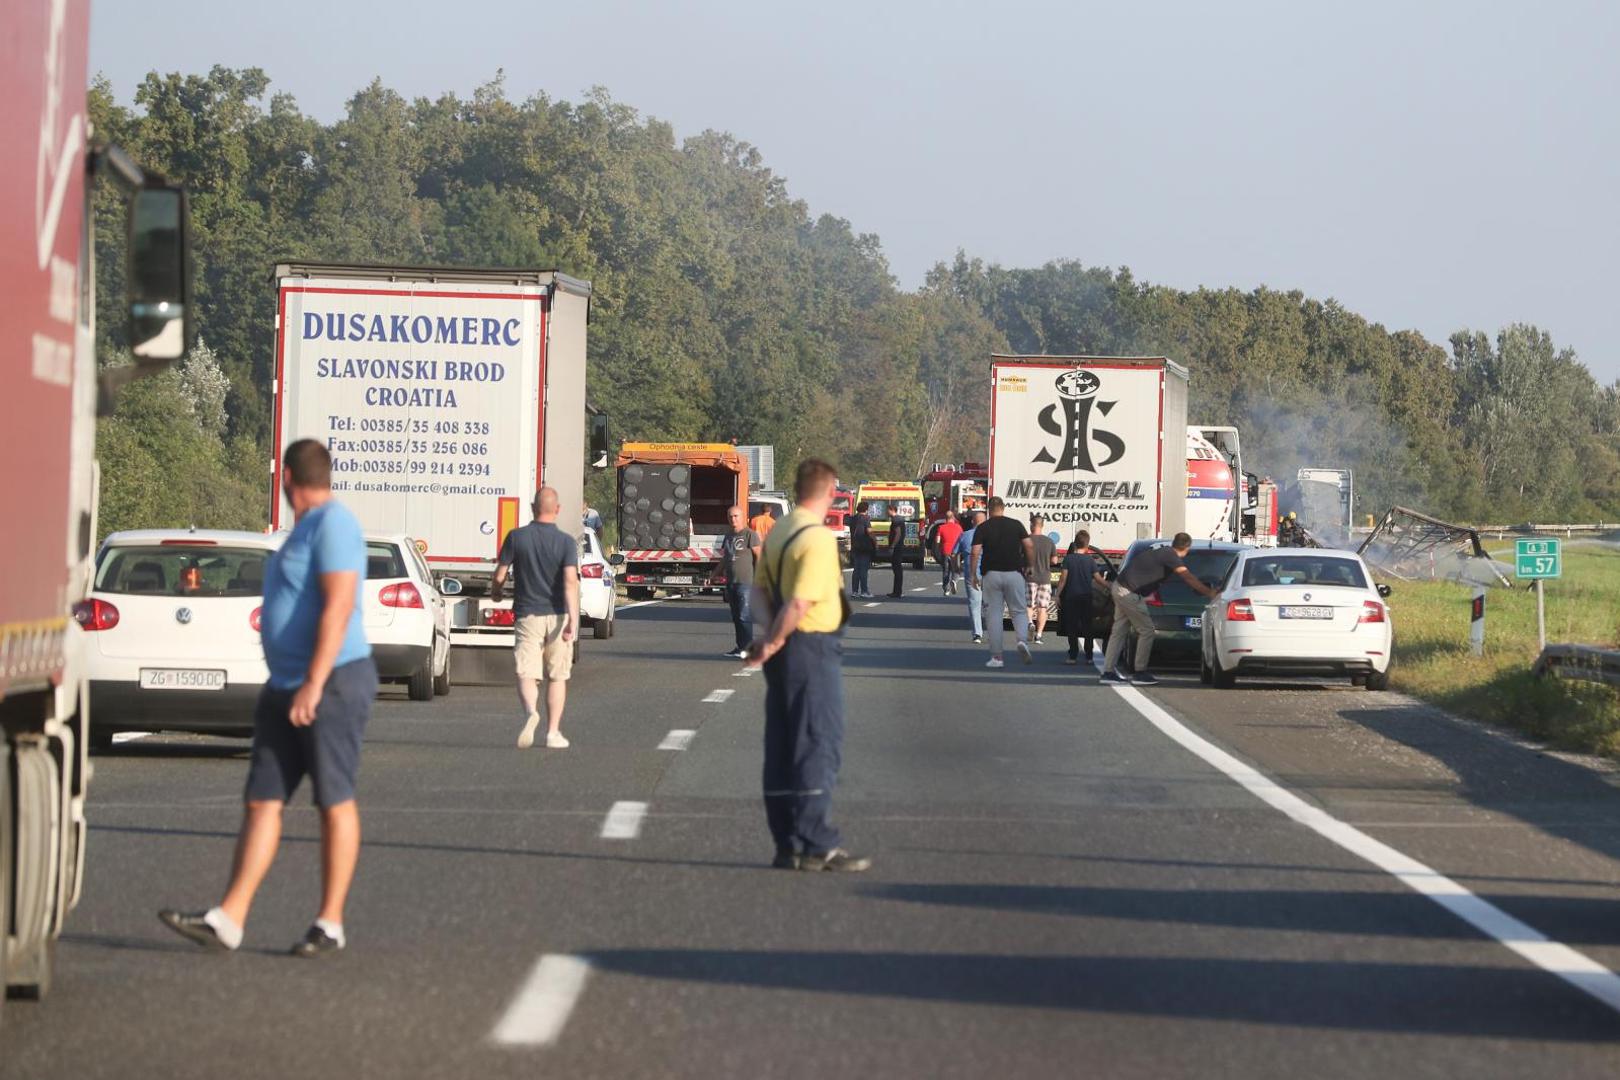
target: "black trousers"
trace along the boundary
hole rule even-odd
[[[764,744],[763,789],[767,823],[778,852],[824,854],[840,846],[840,833],[829,821],[831,800],[840,765],[844,722],[844,707],[841,674],[842,641],[839,634],[795,632],[780,651],[765,663],[766,713]]]
[[[1085,593],[1064,593],[1061,598],[1060,607],[1064,629],[1068,643],[1068,657],[1077,658],[1079,654],[1079,640],[1083,638],[1085,651],[1088,656],[1093,655],[1094,641],[1091,635],[1094,613],[1092,592],[1088,588]]]
[[[901,554],[897,551],[891,557],[891,568],[893,576],[892,595],[897,596],[902,593],[904,580],[904,565]]]

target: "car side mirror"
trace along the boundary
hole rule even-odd
[[[441,594],[448,596],[453,596],[460,595],[463,591],[463,586],[460,580],[455,578],[447,577],[440,580],[438,584],[438,588]]]
[[[1388,598],[1392,593],[1392,586],[1381,583],[1376,586],[1376,591],[1381,598]]]
[[[619,568],[625,565],[626,559],[622,553],[617,552],[610,554],[607,558],[607,562],[615,568]]]
[[[133,193],[128,214],[127,259],[127,284],[129,307],[129,343],[137,365],[167,364],[184,356],[192,339],[192,296],[189,213],[185,191],[176,187],[150,186]]]

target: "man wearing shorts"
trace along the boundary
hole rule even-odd
[[[1047,622],[1052,597],[1051,566],[1055,556],[1055,544],[1051,537],[1045,534],[1046,519],[1037,513],[1031,520],[1030,533],[1034,553],[1031,564],[1029,583],[1028,618],[1032,627],[1033,643],[1037,645],[1044,644],[1044,629]]]
[[[322,442],[303,438],[289,445],[283,457],[282,488],[297,521],[289,537],[267,562],[261,618],[261,639],[270,676],[256,706],[245,812],[229,887],[219,905],[205,912],[160,911],[159,917],[167,926],[200,945],[234,950],[240,946],[249,909],[279,847],[283,808],[307,774],[311,780],[315,802],[321,811],[323,890],[319,915],[291,953],[307,959],[344,949],[343,910],[359,854],[360,826],[356,800],[356,781],[363,735],[379,680],[364,633],[360,591],[367,564],[366,545],[357,518],[331,496],[331,458]]]
[[[519,696],[526,716],[516,745],[523,750],[533,745],[540,718],[537,681],[546,683],[547,749],[566,749],[570,744],[560,731],[579,620],[578,543],[556,525],[561,503],[555,489],[543,486],[536,494],[532,507],[535,519],[529,525],[510,531],[502,544],[491,595],[498,603],[509,575],[514,571],[515,663]]]

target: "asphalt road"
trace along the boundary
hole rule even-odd
[[[347,920],[350,949],[326,962],[293,961],[283,953],[309,922],[317,894],[316,817],[300,804],[238,955],[203,954],[158,925],[156,909],[213,903],[227,871],[245,765],[240,743],[168,736],[126,743],[97,760],[87,892],[62,941],[52,996],[6,1009],[0,1071],[5,1077],[358,1077],[1605,1076],[1620,1072],[1620,1012],[1534,964],[1350,849],[1359,835],[1408,857],[1461,894],[1580,952],[1600,993],[1620,959],[1620,795],[1614,776],[1511,743],[1392,696],[1291,682],[1226,692],[1201,688],[1190,670],[1145,693],[1102,687],[1050,637],[1033,665],[986,671],[958,599],[939,598],[933,575],[912,575],[906,599],[858,609],[845,643],[849,728],[837,813],[852,846],[876,858],[870,874],[843,876],[773,872],[758,796],[763,680],[719,656],[730,630],[715,600],[672,601],[624,610],[614,641],[586,641],[565,724],[570,751],[515,750],[518,712],[508,690],[463,687],[429,705],[386,691],[369,734],[361,788],[366,845]],[[1249,765],[1281,786],[1271,805],[1228,775]],[[1176,728],[1228,752],[1226,773],[1169,736]],[[1523,949],[1555,967],[1564,954],[1533,941]]]

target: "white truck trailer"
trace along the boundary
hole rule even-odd
[[[271,528],[289,528],[293,517],[280,491],[280,457],[284,446],[300,437],[319,438],[332,452],[334,490],[368,530],[407,534],[415,540],[445,593],[462,596],[451,608],[457,682],[510,678],[511,604],[490,602],[487,590],[505,534],[530,519],[529,505],[538,486],[549,485],[560,493],[560,526],[577,533],[582,514],[586,453],[586,337],[591,285],[554,271],[461,269],[286,262],[275,267],[278,292]]]
[[[1066,542],[1080,527],[1089,530],[1093,546],[1111,554],[1121,553],[1136,539],[1171,535],[1185,529],[1188,479],[1187,436],[1188,371],[1164,357],[996,356],[991,359],[992,399],[989,495],[1003,498],[1009,514],[1025,519],[1038,511]]]

